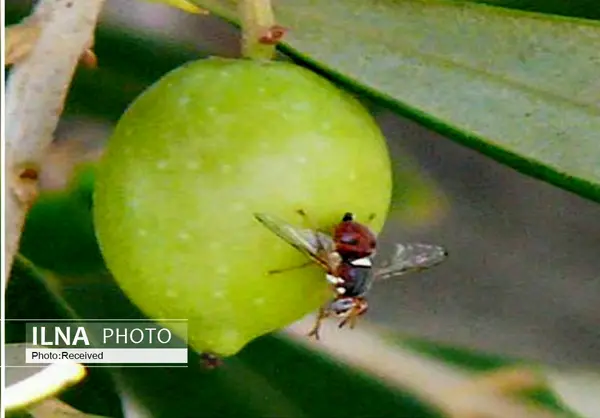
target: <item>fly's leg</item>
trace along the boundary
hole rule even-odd
[[[368,307],[366,300],[362,299],[356,299],[354,305],[338,326],[338,328],[342,328],[347,324],[349,324],[350,328],[354,330],[358,317],[362,315],[367,311]]]
[[[369,226],[374,219],[375,219],[376,215],[375,213],[371,213],[364,223],[365,225]]]
[[[319,331],[323,320],[327,318],[329,315],[329,313],[325,308],[321,307],[318,314],[315,324],[311,330],[307,335],[309,337],[313,337],[317,340],[321,340],[320,339]]]
[[[355,312],[355,308],[353,308],[343,319],[340,323],[339,322],[338,328],[343,328],[346,324],[350,324],[350,328],[354,328],[354,327],[356,320],[357,315]]]
[[[354,329],[356,325],[357,320],[361,313],[357,312],[350,317],[349,322],[350,329]]]
[[[312,260],[300,265],[286,268],[270,270],[267,274],[278,274],[282,273],[299,269],[302,269],[316,264],[312,261]]]

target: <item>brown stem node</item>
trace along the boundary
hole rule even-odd
[[[98,64],[97,56],[96,55],[92,49],[91,48],[84,51],[80,58],[79,64],[86,68],[93,69],[97,68]]]
[[[264,32],[259,38],[259,43],[266,45],[275,45],[279,43],[283,38],[286,33],[287,33],[288,29],[282,26],[278,25],[272,25],[271,27],[267,28]]]
[[[28,209],[33,205],[39,194],[38,179],[39,181],[39,167],[32,165],[25,165],[17,169],[17,177],[13,184],[13,191],[19,202],[22,206]]]

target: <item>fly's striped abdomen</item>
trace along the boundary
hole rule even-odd
[[[342,283],[338,284],[338,288],[344,289],[343,293],[340,292],[343,297],[358,297],[364,295],[368,290],[372,281],[372,268],[369,262],[360,259],[353,262],[342,262],[337,269],[336,276],[342,279]]]

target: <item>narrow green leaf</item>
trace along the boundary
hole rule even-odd
[[[597,144],[600,130],[600,25],[596,22],[529,13],[477,4],[436,0],[383,0],[375,2],[352,0],[341,2],[326,0],[283,0],[274,3],[278,22],[291,29],[285,40],[284,49],[296,58],[352,87],[372,95],[396,110],[460,142],[518,170],[600,202],[600,148]],[[235,0],[195,0],[229,20],[236,21]]]
[[[571,0],[567,1],[563,0],[469,0],[471,1],[509,8],[551,14],[600,20],[600,3],[596,0]]]
[[[198,14],[206,14],[206,12],[196,6],[188,0],[145,0],[147,1],[157,3],[163,3],[170,6],[184,11],[189,13]]]

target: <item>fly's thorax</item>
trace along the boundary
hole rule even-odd
[[[354,221],[352,217],[345,217],[342,222],[335,228],[333,236],[336,249],[341,255],[344,260],[349,261],[360,258],[371,256],[374,252],[376,248],[376,236],[367,226]]]

